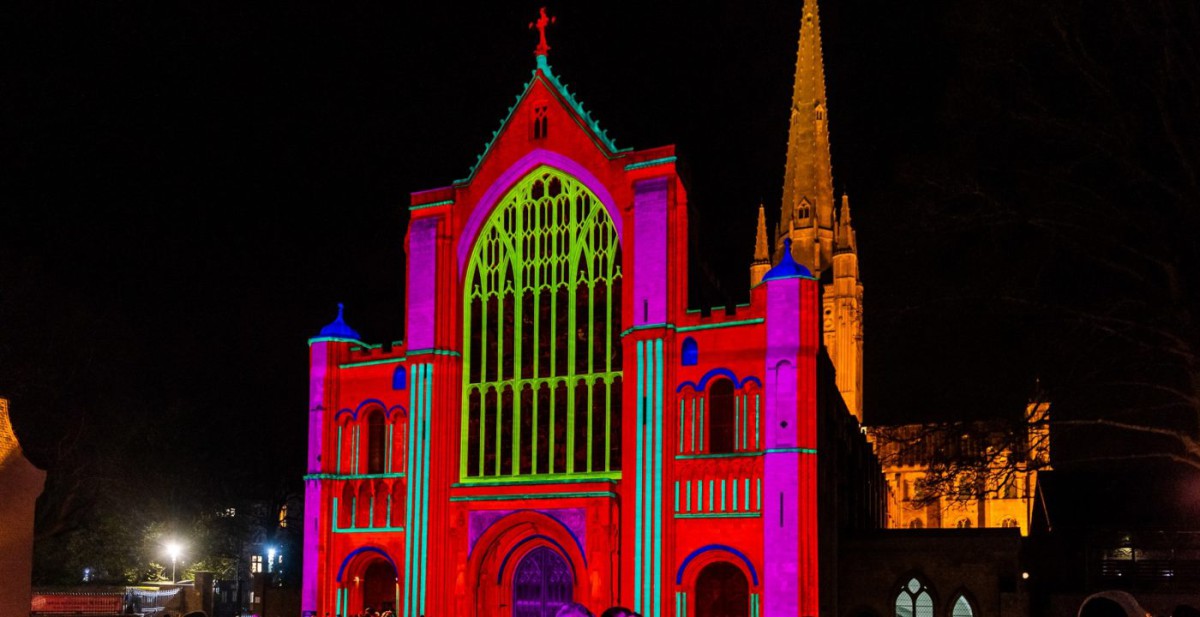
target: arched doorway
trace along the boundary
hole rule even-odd
[[[362,605],[359,610],[370,608],[381,612],[389,610],[395,612],[397,588],[396,573],[391,564],[381,559],[377,559],[371,562],[364,571],[362,583]]]
[[[715,562],[703,568],[696,579],[695,590],[695,617],[749,617],[749,584],[745,575],[738,567],[726,562]]]
[[[539,547],[529,552],[520,562],[515,570],[512,587],[513,591],[513,617],[553,617],[560,607],[572,600],[574,583],[569,566],[559,554],[547,547]]]

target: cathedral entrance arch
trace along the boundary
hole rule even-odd
[[[553,617],[562,606],[573,599],[573,577],[567,563],[553,550],[547,547],[540,547],[527,553],[518,565],[514,574],[512,586],[513,595],[512,604],[514,617]]]
[[[471,548],[465,580],[464,599],[468,601],[460,613],[480,617],[553,617],[558,608],[570,601],[580,601],[588,595],[587,576],[588,568],[583,552],[584,546],[569,527],[546,513],[532,510],[512,511],[490,523]]]
[[[369,608],[378,612],[391,611],[396,614],[399,600],[399,573],[394,561],[384,550],[373,547],[361,547],[351,553],[344,559],[337,578],[336,602],[340,614],[347,615],[363,614]]]

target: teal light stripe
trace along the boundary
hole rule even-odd
[[[315,337],[308,339],[309,348],[316,343],[352,343],[358,346],[351,349],[353,350],[368,349],[378,349],[383,346],[379,344],[373,346],[358,340],[354,339],[339,337]]]
[[[685,500],[686,506],[686,511],[690,512],[692,509],[692,502],[691,498],[692,492],[691,488],[692,484],[690,480],[685,482],[686,496]]]
[[[422,204],[410,205],[409,209],[410,212],[430,208],[448,205],[452,205],[456,202],[452,200],[443,200],[441,201],[433,202]]]
[[[643,510],[642,497],[644,466],[642,459],[644,448],[643,444],[644,426],[644,392],[643,388],[645,368],[643,358],[643,341],[636,341],[637,370],[638,377],[636,381],[636,409],[638,425],[635,430],[636,482],[636,488],[634,492],[635,504],[635,523],[634,536],[635,540],[634,555],[634,612],[645,612],[642,602],[643,591],[642,586],[642,544]]]
[[[674,155],[665,157],[627,164],[624,169],[625,171],[629,171],[667,164],[674,163],[677,159]]]
[[[387,428],[387,447],[385,459],[386,459],[385,466],[386,473],[392,473],[392,463],[394,448],[394,424],[389,424]]]
[[[752,319],[726,322],[707,324],[703,324],[692,326],[680,326],[676,327],[676,332],[689,332],[702,330],[715,329],[753,325],[764,323],[764,318],[756,318]]]
[[[684,513],[676,514],[673,518],[680,519],[711,519],[734,518],[760,518],[762,513],[756,512],[711,512],[707,513]]]
[[[428,555],[428,530],[427,526],[429,503],[430,421],[432,413],[432,365],[427,363],[423,367],[424,387],[422,393],[423,402],[422,427],[422,463],[421,528],[420,585],[418,589],[420,598],[419,615],[426,615],[426,578],[428,571],[427,559]]]
[[[741,433],[740,429],[741,425],[741,413],[740,396],[734,396],[734,423],[734,449],[738,450],[742,449],[740,444],[741,440]]]
[[[591,491],[589,492],[545,493],[521,495],[467,495],[451,496],[448,501],[455,502],[496,501],[514,501],[575,498],[617,498],[617,493],[610,491]]]
[[[722,512],[726,511],[726,480],[722,478],[720,482],[721,488],[720,494],[721,496],[721,505],[720,509]]]
[[[407,357],[400,357],[398,358],[392,358],[358,362],[342,363],[337,366],[341,369],[345,369],[379,365],[401,363],[406,361]]]
[[[662,578],[662,530],[663,512],[662,501],[663,491],[662,487],[663,469],[663,421],[664,415],[663,402],[663,339],[655,340],[654,360],[655,366],[654,396],[655,420],[655,461],[654,494],[655,503],[654,518],[654,611],[653,616],[658,617],[662,612],[661,602],[662,598],[661,582]]]
[[[690,401],[691,413],[691,421],[689,425],[691,433],[691,452],[697,452],[696,441],[696,424],[697,420],[696,415],[696,399],[692,398]]]
[[[738,484],[741,484],[736,480],[729,483],[729,503],[733,511],[736,512],[738,508]]]
[[[333,533],[345,534],[350,533],[363,533],[386,532],[404,532],[404,527],[385,527],[348,528],[334,528]]]
[[[408,356],[421,355],[431,355],[440,356],[457,357],[455,358],[461,357],[461,353],[451,350],[447,350],[432,348],[427,349],[411,350],[406,351]]]
[[[817,450],[808,448],[769,448],[764,451],[766,454],[787,453],[813,454],[817,454]]]
[[[394,473],[366,474],[327,474],[323,473],[315,474],[308,474],[303,477],[304,480],[354,480],[377,479],[393,479],[404,478],[406,474],[402,472]]]
[[[354,426],[352,433],[352,450],[351,473],[360,473],[359,456],[360,434],[360,427]]]
[[[670,330],[675,330],[674,324],[663,322],[665,323],[649,324],[645,324],[631,327],[621,332],[619,336],[622,338],[634,332],[664,328]]]
[[[744,499],[743,508],[744,511],[750,511],[750,479],[746,478],[744,480],[743,501]]]
[[[702,398],[699,401],[700,414],[699,412],[699,451],[706,451],[710,445],[710,440],[706,440],[705,424],[706,408],[706,399]]]
[[[677,512],[679,511],[680,500],[679,497],[680,493],[679,486],[679,481],[674,481],[674,511]]]
[[[417,525],[419,504],[417,497],[420,471],[417,448],[421,410],[420,398],[421,380],[421,365],[414,365],[413,370],[413,405],[411,405],[410,426],[408,433],[407,468],[412,476],[406,484],[406,505],[405,528],[411,531],[405,538],[404,601],[402,613],[405,617],[417,617],[415,602],[417,580],[416,572],[419,568],[416,562],[415,548],[418,543],[417,537],[422,532]]]
[[[756,509],[760,511],[762,510],[762,482],[761,478],[756,480]]]
[[[679,443],[678,454],[682,454],[684,451],[684,417],[685,403],[683,399],[680,399],[679,404],[679,422],[678,427]]]
[[[708,501],[709,511],[716,511],[714,499],[714,487],[715,481],[710,479],[707,483],[708,489]]]
[[[344,426],[338,426],[337,449],[337,457],[335,466],[335,470],[340,473],[342,470],[342,460],[343,432]],[[305,476],[306,480],[311,478]],[[313,478],[316,479],[326,479],[324,478]],[[325,474],[317,474],[321,476]]]
[[[755,429],[754,433],[755,447],[756,451],[760,447],[759,442],[760,426],[759,424],[761,416],[761,396],[757,393],[755,396]]]

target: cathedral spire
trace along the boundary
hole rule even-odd
[[[828,231],[832,237],[834,208],[825,87],[817,0],[804,0],[796,64],[781,212],[781,231],[789,228],[788,223],[795,220],[797,228],[814,227]],[[827,263],[807,264],[816,271],[824,268]],[[783,242],[780,236],[775,243]],[[829,251],[821,250],[823,256]]]
[[[841,200],[841,206],[837,221],[836,252],[856,252],[856,235],[852,225],[850,210],[850,203],[848,195],[843,194]]]
[[[769,263],[770,259],[770,255],[769,246],[767,242],[767,236],[764,205],[760,203],[758,211],[756,241],[754,255],[754,263]]]
[[[757,285],[771,268],[771,250],[768,242],[767,229],[765,218],[765,207],[761,202],[758,211],[756,238],[753,261],[750,269],[751,287]]]

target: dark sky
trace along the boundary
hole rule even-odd
[[[336,302],[347,303],[346,319],[371,343],[402,338],[403,250],[409,192],[445,185],[465,174],[533,69],[535,3],[382,3],[376,6],[240,3],[28,3],[1,8],[3,166],[0,177],[0,393],[12,397],[16,427],[36,460],[47,465],[64,435],[124,435],[122,443],[159,465],[296,480],[303,471],[307,340],[334,316]],[[866,292],[866,410],[869,423],[1010,415],[1031,395],[1035,377],[1060,385],[1063,356],[1045,352],[1045,333],[1062,330],[1039,306],[1085,296],[1097,271],[1044,267],[1073,259],[1050,235],[1029,235],[1031,203],[1044,212],[1064,207],[1047,185],[1082,156],[1065,147],[1053,157],[1028,137],[1047,134],[1009,110],[1039,109],[1054,121],[1104,122],[1105,117],[1059,83],[1073,68],[1054,61],[1055,45],[1030,42],[1050,30],[1024,24],[1031,2],[1004,8],[981,3],[838,1],[821,6],[836,190],[851,194]],[[736,301],[744,298],[757,203],[777,218],[801,2],[794,0],[751,3],[563,3],[551,6],[550,64],[621,146],[679,145],[706,260]],[[1122,16],[1083,18],[1065,1],[1047,15],[1094,30],[1084,43],[1103,40]],[[1129,35],[1135,48],[1147,35]]]

